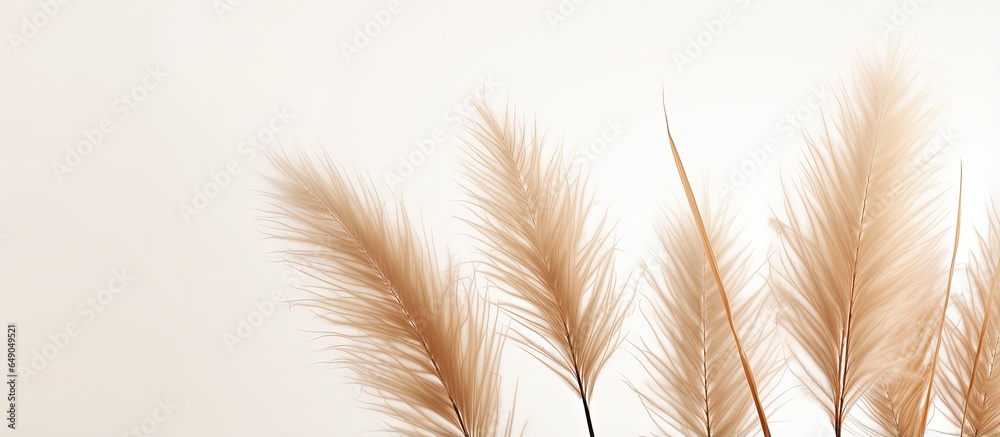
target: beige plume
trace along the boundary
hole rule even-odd
[[[895,369],[881,378],[865,397],[865,407],[875,424],[864,426],[870,433],[899,437],[924,436],[932,406],[932,396],[947,317],[961,232],[962,178],[960,173],[958,195],[958,202],[951,261],[940,305],[933,305],[933,301],[928,301],[927,305],[915,306],[910,323],[885,328],[892,342],[904,345],[899,350],[900,355]]]
[[[738,323],[728,296],[721,269],[711,240],[709,231],[695,198],[691,184],[680,156],[678,148],[672,136],[664,98],[663,104],[664,120],[671,152],[679,177],[684,189],[689,209],[698,232],[707,263],[711,270],[730,332],[735,344],[735,349],[739,357],[742,371],[758,417],[758,422],[764,437],[771,435],[764,405],[760,395],[761,391],[747,352],[740,335]]]
[[[507,113],[500,120],[480,101],[477,106],[480,119],[472,121],[465,168],[466,188],[473,200],[469,208],[475,218],[468,222],[478,231],[493,279],[514,298],[504,309],[519,323],[515,330],[516,338],[531,352],[565,381],[581,399],[590,434],[595,435],[590,405],[595,382],[608,359],[621,343],[619,332],[625,316],[625,303],[614,273],[613,250],[603,215],[594,213],[582,179],[570,179],[559,159],[546,160],[542,153],[544,140],[536,130]]]
[[[940,283],[944,255],[938,237],[943,215],[934,178],[937,166],[913,165],[931,137],[928,129],[936,109],[927,107],[928,89],[916,85],[920,74],[898,49],[892,49],[884,61],[867,62],[858,69],[853,87],[840,86],[837,112],[824,119],[823,128],[816,137],[807,137],[808,155],[802,162],[804,175],[795,185],[786,185],[786,222],[777,225],[784,251],[777,279],[784,305],[789,310],[787,328],[796,342],[807,388],[827,411],[836,436],[841,436],[852,409],[872,387],[901,365],[902,349],[914,345],[923,329],[910,330],[911,342],[889,334],[895,327],[913,325],[915,317],[926,314],[927,307],[941,301],[932,284]]]
[[[996,372],[1000,364],[1000,300],[996,297],[1000,274],[1000,216],[994,208],[989,217],[989,227],[986,234],[980,236],[978,250],[973,257],[968,269],[970,294],[956,302],[959,318],[957,322],[950,326],[943,369],[945,374],[941,385],[948,417],[956,427],[962,430],[961,436],[982,437],[1000,435],[1000,372]]]
[[[653,339],[643,342],[642,353],[645,367],[653,381],[645,388],[637,390],[651,416],[665,435],[706,436],[744,436],[756,434],[758,426],[753,399],[745,381],[736,347],[708,260],[692,215],[686,212],[668,214],[658,230],[657,252],[663,254],[651,265],[644,265],[644,274],[652,289],[651,308],[646,318],[652,328]],[[748,248],[739,245],[733,219],[724,206],[717,212],[706,210],[707,229],[718,259],[718,263],[742,339],[761,386],[768,387],[779,367],[776,345],[765,340],[770,325],[762,317],[765,300],[748,288],[749,281],[756,270],[751,266]]]
[[[385,414],[392,431],[403,435],[466,436],[490,437],[499,433],[499,350],[502,342],[495,336],[495,316],[490,307],[465,294],[470,284],[462,285],[454,267],[439,267],[437,256],[427,238],[413,226],[399,203],[392,209],[379,198],[370,182],[353,183],[326,155],[313,158],[300,151],[294,156],[275,154],[270,156],[279,176],[272,178],[271,211],[274,215],[266,220],[273,234],[294,246],[286,252],[319,284],[309,289],[310,297],[303,302],[333,329],[329,334],[344,357],[338,361],[354,371],[358,382],[377,396],[371,407]]]

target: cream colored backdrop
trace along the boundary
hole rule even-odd
[[[357,402],[360,389],[345,384],[344,373],[328,365],[308,314],[282,304],[302,278],[275,262],[278,245],[263,239],[256,219],[266,164],[258,149],[282,144],[324,149],[342,164],[368,169],[382,189],[403,198],[444,243],[463,256],[470,251],[459,235],[455,157],[463,108],[471,95],[483,92],[497,109],[507,99],[537,119],[580,170],[590,172],[598,200],[619,220],[623,273],[642,257],[659,204],[679,197],[679,183],[666,149],[660,102],[664,89],[678,139],[696,184],[716,196],[730,188],[761,257],[770,250],[766,214],[780,203],[779,175],[793,169],[803,146],[799,126],[816,127],[820,119],[817,103],[831,102],[828,83],[849,75],[856,55],[901,37],[919,47],[945,106],[939,121],[942,135],[953,143],[945,159],[965,159],[970,225],[977,222],[989,193],[999,190],[997,121],[1000,111],[1000,3],[984,0],[855,0],[849,1],[733,0],[651,2],[595,0],[267,2],[257,0],[123,1],[9,0],[0,5],[0,30],[6,36],[0,59],[0,320],[19,325],[18,430],[0,429],[1,436],[111,436],[130,435],[185,436],[354,436],[379,428],[380,420]],[[541,367],[512,350],[505,363],[507,391],[520,384],[518,417],[528,421],[529,436],[582,435],[585,428],[577,400]],[[600,436],[648,434],[651,425],[624,380],[643,381],[628,351],[618,354],[597,386],[593,409]],[[798,392],[773,416],[775,436],[828,436],[819,409]]]

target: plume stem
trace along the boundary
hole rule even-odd
[[[706,437],[711,437],[712,433],[712,420],[710,404],[710,393],[708,377],[709,373],[708,364],[708,348],[702,348],[702,371],[704,376],[703,380],[705,415],[705,421]],[[700,320],[706,320],[706,309],[705,294],[702,294],[701,299],[702,316]],[[702,333],[702,344],[708,345],[708,330],[704,329]],[[704,278],[704,269],[702,269],[702,274]]]
[[[580,393],[584,411],[586,417],[588,429],[590,437],[595,437],[595,433],[594,429],[590,410],[589,403],[586,396],[581,378],[577,372],[576,379]]]
[[[726,293],[718,264],[708,236],[707,231],[696,202],[692,189],[675,143],[670,132],[664,97],[663,108],[668,138],[672,153],[694,220],[698,227],[704,249],[713,273],[725,311],[729,327],[734,339],[743,369],[755,406],[762,431],[765,437],[770,437],[770,432],[763,406],[759,397],[757,384],[736,327],[729,300]]]
[[[580,366],[578,361],[575,348],[573,348],[573,340],[570,336],[568,326],[565,333],[568,346],[569,345],[572,352],[572,360],[573,372],[577,386],[578,391],[581,398],[582,403],[590,437],[595,437],[595,433],[589,403],[587,397],[587,392],[581,376]],[[532,217],[532,223],[535,224],[535,219]]]

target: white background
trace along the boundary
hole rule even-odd
[[[282,144],[324,149],[340,163],[368,170],[386,194],[401,196],[430,229],[460,255],[469,251],[457,219],[456,123],[450,110],[468,100],[485,77],[500,85],[487,99],[499,110],[507,99],[549,132],[553,147],[561,140],[568,160],[585,155],[597,197],[619,221],[623,272],[643,255],[660,204],[680,198],[677,176],[668,154],[660,104],[664,90],[676,136],[697,189],[719,197],[719,184],[746,179],[732,194],[757,252],[765,255],[774,242],[765,225],[771,207],[780,207],[780,175],[790,174],[803,147],[800,132],[781,123],[790,115],[815,129],[820,119],[811,91],[850,76],[857,53],[881,49],[897,38],[918,48],[944,106],[937,123],[954,142],[942,159],[965,162],[969,224],[977,224],[990,193],[1000,188],[997,159],[1000,76],[1000,3],[984,0],[912,2],[903,13],[903,1],[716,0],[701,2],[586,1],[571,8],[555,0],[490,2],[408,1],[360,52],[348,57],[343,49],[388,1],[297,2],[226,1],[68,2],[54,9],[32,0],[11,0],[0,5],[0,27],[9,43],[0,49],[0,124],[5,152],[0,167],[0,323],[18,322],[21,372],[73,322],[79,330],[20,390],[19,436],[121,435],[152,415],[159,399],[179,405],[157,428],[154,435],[277,436],[351,436],[380,428],[379,418],[360,406],[357,387],[345,385],[344,372],[319,363],[331,358],[313,338],[308,314],[279,307],[231,351],[224,340],[275,289],[294,297],[288,282],[297,281],[271,252],[282,246],[263,240],[255,209],[262,206],[264,159],[240,153],[241,142],[268,126],[276,109],[294,116],[276,137]],[[528,420],[530,435],[581,435],[585,430],[578,402],[541,367],[513,351],[508,354],[506,386],[520,385],[517,417]],[[642,382],[642,375],[629,352],[614,358],[596,388],[594,411],[599,436],[648,434],[653,429],[624,380]],[[825,436],[826,420],[804,395],[794,392],[772,418],[775,436]],[[53,168],[106,117],[115,128],[69,173]],[[384,183],[436,128],[448,136],[394,189]],[[238,171],[198,214],[185,217],[181,209],[233,160]],[[118,268],[135,278],[91,319],[80,307],[100,294]],[[609,120],[619,120],[623,131],[598,154],[592,147]],[[770,138],[778,147],[761,166],[746,164]],[[166,74],[154,89],[134,91],[156,67]],[[123,117],[121,94],[146,95]],[[692,62],[679,67],[676,56],[688,52]],[[724,13],[728,22],[705,34]]]

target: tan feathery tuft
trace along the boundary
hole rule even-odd
[[[645,276],[652,289],[651,310],[646,319],[652,328],[654,338],[644,342],[641,351],[645,367],[653,381],[645,388],[637,390],[648,412],[664,435],[709,436],[745,436],[754,434],[758,428],[753,401],[742,372],[740,360],[700,237],[699,231],[690,214],[666,213],[665,223],[658,228],[658,253],[665,254],[656,259],[654,265],[643,266]],[[706,211],[708,233],[718,256],[719,266],[752,366],[766,388],[779,369],[775,344],[765,341],[770,325],[762,318],[765,301],[748,288],[753,272],[747,247],[738,245],[734,221],[723,206],[718,212]]]
[[[919,73],[896,47],[883,61],[867,62],[858,68],[853,88],[839,87],[837,112],[826,117],[818,137],[807,137],[808,155],[802,162],[804,175],[796,185],[786,187],[786,222],[777,225],[784,251],[776,283],[788,313],[787,328],[796,343],[806,386],[827,411],[836,436],[841,436],[852,409],[872,387],[900,365],[901,349],[914,343],[887,334],[887,329],[912,324],[915,316],[924,314],[928,302],[938,302],[931,285],[939,281],[944,250],[937,245],[942,214],[934,178],[936,166],[912,166],[930,140],[929,128],[936,109],[927,107],[928,90],[917,85]]]
[[[541,152],[545,140],[537,131],[508,113],[499,119],[480,101],[477,105],[479,116],[470,126],[465,169],[466,189],[473,200],[468,208],[475,217],[467,222],[478,232],[492,277],[513,299],[504,308],[518,323],[513,329],[516,339],[567,383],[581,399],[590,435],[594,435],[591,402],[594,386],[607,361],[621,343],[620,331],[627,306],[614,272],[614,250],[603,215],[596,218],[583,179],[571,179],[559,159],[546,160]],[[590,219],[597,222],[592,229]]]
[[[399,203],[394,213],[378,196],[370,182],[353,183],[326,155],[313,160],[300,150],[291,158],[286,153],[269,155],[279,175],[270,179],[275,191],[270,195],[272,217],[266,219],[272,234],[294,245],[286,252],[318,285],[307,290],[312,295],[303,302],[333,329],[328,336],[344,357],[336,361],[353,369],[358,383],[369,389],[376,399],[371,406],[388,417],[391,431],[404,435],[467,436],[490,437],[504,426],[499,422],[499,351],[502,343],[495,334],[495,315],[489,306],[466,294],[466,289],[453,266],[440,267],[435,253],[426,236],[415,229]]]
[[[996,371],[1000,363],[1000,302],[997,298],[997,289],[1000,282],[1000,216],[994,207],[990,214],[987,234],[980,236],[978,249],[969,266],[968,274],[970,291],[966,297],[956,301],[959,318],[948,330],[945,359],[943,364],[945,376],[941,384],[947,416],[961,432],[961,436],[982,437],[1000,435],[1000,372]]]

